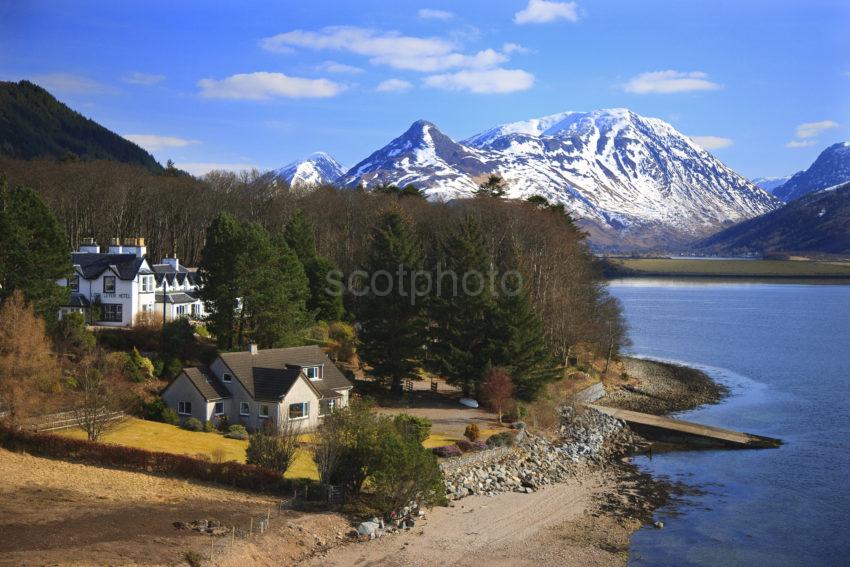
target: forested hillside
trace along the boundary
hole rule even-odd
[[[582,235],[563,211],[539,201],[534,203],[482,197],[450,203],[433,203],[419,197],[321,187],[309,193],[293,192],[268,176],[219,173],[200,179],[157,175],[137,167],[105,161],[83,163],[27,162],[0,158],[0,175],[6,174],[11,184],[26,185],[40,194],[66,230],[70,247],[77,247],[83,237],[92,236],[101,244],[113,237],[145,236],[152,260],[176,252],[184,265],[197,266],[201,261],[209,225],[225,211],[241,222],[257,223],[273,238],[283,238],[290,221],[299,209],[314,228],[316,252],[340,268],[345,277],[368,267],[375,228],[388,210],[398,210],[410,223],[411,229],[421,247],[421,266],[430,270],[440,262],[457,263],[463,260],[447,256],[452,239],[472,238],[457,231],[471,222],[481,230],[474,238],[478,263],[519,269],[530,304],[542,323],[543,337],[551,354],[562,361],[569,348],[584,342],[597,345],[601,352],[624,337],[618,309],[607,295],[601,275]],[[349,314],[361,312],[357,296],[348,292],[344,298]],[[522,304],[504,307],[522,310]]]
[[[153,171],[161,171],[162,167],[151,155],[140,147],[71,109],[51,95],[48,91],[28,81],[15,82],[0,82],[0,155],[24,159],[46,157],[63,160],[88,160],[105,159],[142,166]]]

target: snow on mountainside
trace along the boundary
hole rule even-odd
[[[823,151],[808,169],[792,176],[786,183],[774,190],[774,195],[788,202],[813,192],[846,182],[850,180],[850,142],[840,142],[830,146]]]
[[[417,121],[409,130],[347,172],[340,181],[343,185],[372,187],[379,183],[414,184],[423,189],[429,198],[442,200],[470,196],[487,173],[498,173],[507,181],[509,197],[518,198],[541,195],[556,203],[561,203],[595,235],[597,231],[608,236],[611,243],[630,237],[637,245],[655,246],[661,243],[679,242],[705,235],[721,227],[774,210],[781,203],[727,167],[695,143],[661,120],[641,117],[624,108],[589,112],[569,112],[499,126],[457,144],[427,121]]]
[[[773,194],[776,189],[786,183],[792,176],[783,176],[781,177],[761,177],[751,179],[752,183],[769,193]]]
[[[324,183],[332,183],[345,173],[343,167],[332,157],[328,154],[323,152],[316,152],[305,158],[291,163],[273,172],[275,176],[289,183],[292,187],[316,185]]]

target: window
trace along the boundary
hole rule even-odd
[[[304,370],[306,376],[311,380],[316,380],[320,378],[319,367],[306,367]]]
[[[151,292],[153,289],[153,276],[141,276],[141,292]]]
[[[191,305],[191,315],[194,317],[198,317],[200,314],[200,305],[196,303]]]
[[[122,304],[101,303],[102,313],[101,320],[107,322],[122,322],[123,318],[123,308]]]
[[[103,276],[103,293],[115,293],[116,289],[116,276]]]
[[[184,305],[180,305],[176,306],[176,314],[179,316],[185,316],[186,312],[186,306]]]
[[[223,402],[216,402],[214,406],[214,415],[219,416],[224,414],[224,409]]]
[[[330,414],[335,410],[336,404],[336,399],[322,399],[319,403],[319,415],[322,416]]]
[[[309,417],[309,402],[303,402],[301,403],[294,403],[289,405],[289,419],[292,420],[301,419],[305,419]]]
[[[268,418],[269,416],[269,406],[266,404],[262,404],[260,405],[259,406],[259,410],[258,414],[260,418]]]
[[[78,292],[79,290],[79,276],[74,275],[76,276],[71,277],[69,281],[69,286],[72,292]]]
[[[245,416],[249,416],[250,414],[250,404],[247,402],[241,402],[240,405],[240,415]]]
[[[183,415],[191,415],[192,411],[192,406],[191,402],[180,401],[182,402],[178,402],[178,414]]]
[[[222,378],[223,382],[228,383],[230,383],[232,380],[231,374],[227,373],[223,373]]]

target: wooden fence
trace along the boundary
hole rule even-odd
[[[78,427],[79,422],[74,411],[67,411],[30,418],[25,424],[25,428],[37,432],[47,432],[73,428]],[[112,411],[110,412],[105,412],[104,416],[107,421],[113,421],[122,419],[126,417],[124,412],[118,411]]]

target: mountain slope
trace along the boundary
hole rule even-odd
[[[785,176],[783,177],[763,177],[755,178],[751,180],[753,184],[767,192],[773,194],[776,189],[786,183],[792,176]]]
[[[323,152],[315,152],[307,157],[289,164],[273,172],[275,176],[285,181],[292,187],[311,186],[334,182],[343,175],[345,169],[332,156]]]
[[[850,180],[850,142],[840,142],[830,146],[823,151],[807,170],[795,174],[784,184],[774,191],[774,195],[787,202],[791,201],[809,193],[837,185]]]
[[[453,141],[430,122],[419,119],[404,133],[350,169],[340,181],[342,185],[350,187],[359,186],[370,188],[380,185],[392,183],[401,186],[412,184],[424,190],[429,197],[443,200],[470,196],[477,187],[476,178],[491,170],[486,155]]]
[[[696,246],[701,249],[724,254],[739,254],[749,252],[782,252],[850,254],[850,182],[812,193],[790,202],[782,208],[760,217],[749,220],[713,235]]]
[[[150,154],[138,146],[67,107],[44,89],[28,81],[15,82],[0,82],[0,155],[23,159],[46,157],[62,159],[72,156],[85,160],[104,159],[139,165],[155,171],[161,171],[162,167]]]
[[[482,179],[492,172],[501,175],[508,184],[508,196],[516,199],[540,194],[553,203],[562,203],[601,244],[650,247],[685,242],[710,233],[723,226],[762,214],[780,206],[778,201],[727,167],[664,121],[638,116],[624,108],[589,112],[568,112],[500,126],[456,143],[429,122],[419,120],[400,136],[347,172],[341,181],[346,185],[371,187],[379,183],[416,184],[431,198],[443,200],[471,196]]]

